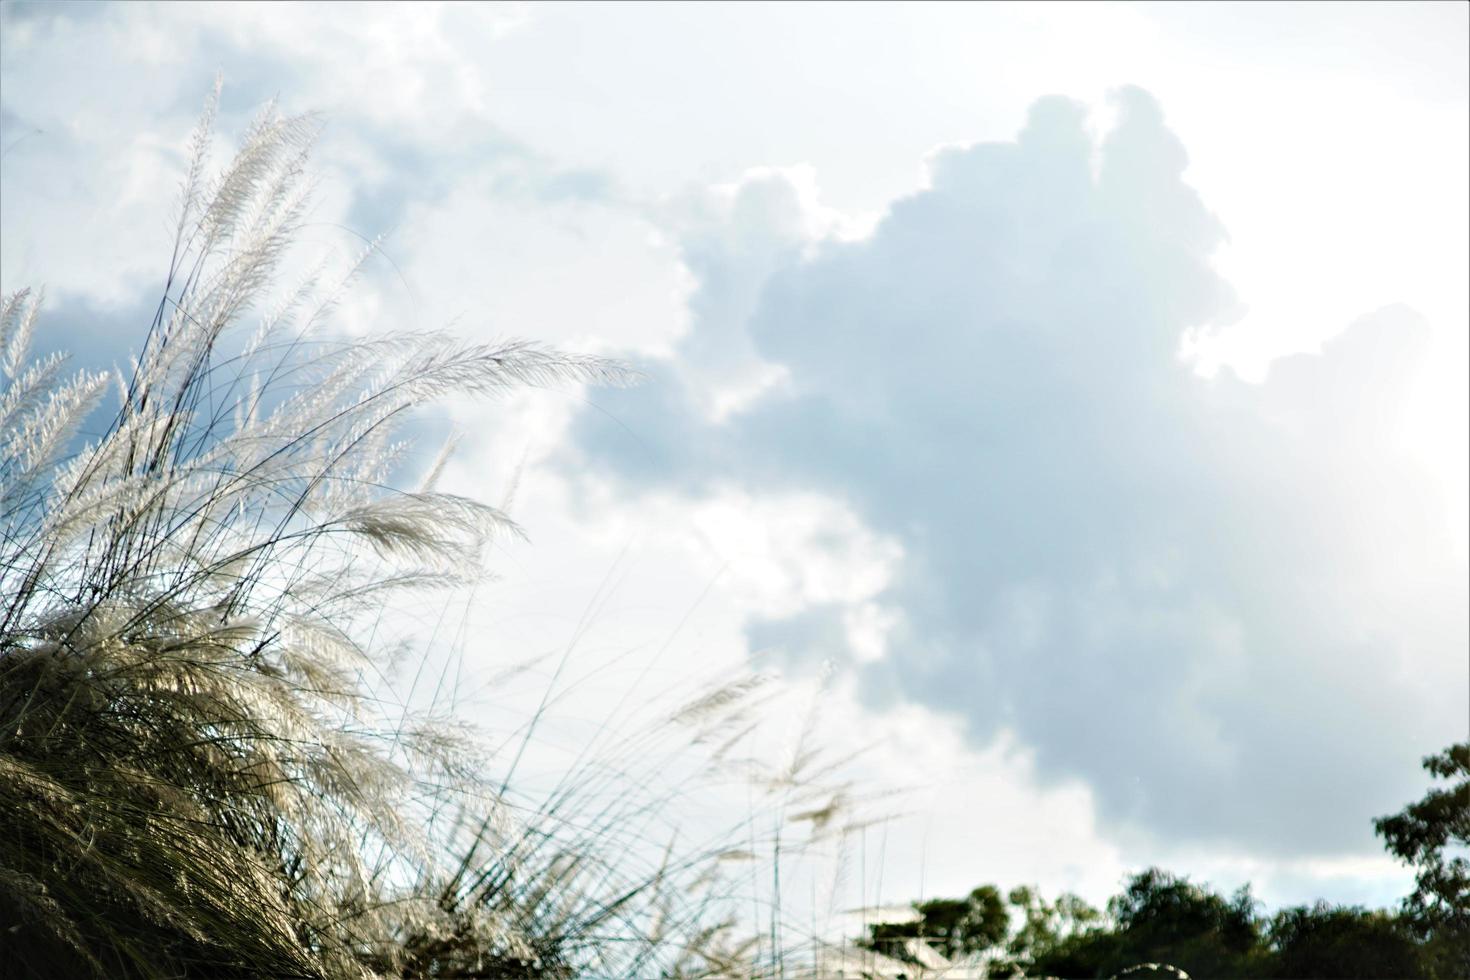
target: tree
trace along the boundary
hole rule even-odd
[[[906,945],[911,940],[927,941],[950,960],[980,952],[1001,942],[1007,934],[1008,914],[996,886],[986,885],[974,889],[965,899],[937,899],[913,903],[918,918],[904,923],[877,923],[870,926],[869,946],[878,952],[900,959],[907,958]]]
[[[1020,916],[1020,926],[1005,945],[1005,955],[991,964],[990,973],[995,976],[1021,976],[1031,971],[1037,959],[1051,954],[1064,943],[1076,936],[1097,931],[1102,925],[1102,914],[1073,893],[1062,893],[1054,903],[1047,903],[1037,890],[1028,886],[1018,886],[1008,893],[1007,900]]]
[[[990,884],[974,889],[964,901],[938,900],[920,903],[918,907],[925,924],[925,936],[933,935],[939,938],[941,951],[951,958],[979,952],[1004,939],[1008,925],[1008,915],[997,889]]]
[[[1443,976],[1470,976],[1470,861],[1465,856],[1470,846],[1470,743],[1459,743],[1422,760],[1423,768],[1439,779],[1459,779],[1447,788],[1431,788],[1424,797],[1398,813],[1374,820],[1374,826],[1390,852],[1416,869],[1416,890],[1404,901],[1403,914],[1428,945],[1426,953],[1436,974]]]
[[[1032,972],[1062,976],[1109,976],[1138,964],[1156,962],[1176,966],[1194,977],[1259,975],[1261,951],[1259,947],[1260,927],[1248,885],[1227,899],[1205,888],[1154,867],[1132,877],[1122,893],[1110,900],[1108,909],[1113,928],[1074,933],[1035,955]]]
[[[1371,911],[1356,907],[1334,907],[1323,901],[1312,905],[1284,909],[1274,916],[1269,927],[1269,941],[1273,955],[1272,975],[1284,978],[1372,978],[1384,977],[1415,978],[1425,976],[1420,947],[1402,920],[1383,910]]]

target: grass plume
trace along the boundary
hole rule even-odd
[[[416,406],[451,393],[494,395],[526,386],[629,381],[620,365],[519,341],[477,345],[432,332],[339,341],[324,332],[341,290],[316,291],[314,274],[272,306],[264,302],[311,198],[306,161],[318,124],[265,107],[218,178],[206,178],[217,88],[193,137],[163,293],[130,371],[65,375],[62,356],[28,356],[41,298],[23,290],[5,297],[0,325],[0,900],[0,971],[7,975],[95,977],[494,977],[759,975],[784,960],[737,938],[715,882],[739,851],[717,834],[679,849],[654,819],[666,798],[630,798],[615,788],[657,766],[656,732],[629,735],[615,757],[583,760],[534,807],[516,802],[510,769],[493,778],[474,737],[450,719],[397,709],[381,695],[391,656],[362,625],[391,600],[473,582],[485,543],[519,530],[501,509],[433,489],[442,459],[416,492],[391,487],[406,451],[394,435]],[[668,724],[728,753],[758,684],[740,683],[704,694]],[[842,795],[792,794],[805,750],[770,784],[786,794],[794,820],[828,832]],[[111,387],[117,405],[89,440],[84,434]]]

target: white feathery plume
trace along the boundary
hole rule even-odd
[[[635,375],[616,363],[516,340],[471,344],[440,333],[403,333],[346,342],[326,334],[339,297],[378,246],[372,241],[299,324],[321,274],[316,270],[272,307],[261,302],[298,230],[311,190],[305,162],[319,124],[266,107],[249,127],[240,151],[215,181],[205,181],[220,90],[217,85],[190,142],[167,286],[129,374],[117,374],[121,404],[87,442],[78,437],[110,374],[61,379],[62,355],[26,360],[41,298],[21,289],[0,306],[0,866],[0,908],[19,911],[30,965],[53,976],[347,977],[644,975],[643,971],[685,975],[733,961],[724,927],[711,927],[675,892],[732,863],[728,840],[683,858],[650,846],[665,800],[633,800],[615,787],[648,782],[663,763],[648,732],[624,739],[616,759],[585,759],[535,808],[512,808],[509,773],[492,781],[457,727],[394,705],[383,684],[394,651],[363,626],[395,600],[479,580],[485,543],[521,529],[500,509],[434,488],[454,441],[433,462],[417,493],[391,489],[409,459],[399,428],[418,405],[455,392],[491,396],[527,386],[630,383]],[[748,715],[764,678],[707,693],[674,717],[722,756],[749,732]],[[799,811],[818,830],[832,822],[837,796]],[[250,337],[236,336],[247,312],[268,309]],[[808,760],[804,753],[781,786],[790,794]]]

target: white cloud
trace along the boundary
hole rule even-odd
[[[893,569],[901,557],[901,549],[894,541],[874,535],[844,506],[817,494],[757,495],[734,488],[692,502],[690,518],[694,532],[727,571],[727,593],[752,616],[788,616],[812,605],[854,605],[865,611],[869,600],[889,586]],[[868,610],[858,614],[876,623],[881,618]]]
[[[413,322],[423,328],[440,328],[453,322],[456,332],[471,336],[533,336],[547,343],[584,350],[668,347],[686,327],[685,299],[691,285],[672,248],[658,241],[650,225],[635,214],[597,204],[572,201],[549,202],[498,193],[492,182],[469,176],[437,199],[409,204],[399,220],[399,228],[384,245],[403,277],[381,275],[374,283],[384,291],[382,311],[366,323]]]
[[[331,124],[317,160],[331,190],[312,216],[321,223],[350,223],[351,195],[373,191],[373,174],[402,176],[409,160],[462,164],[465,151],[477,151],[486,170],[524,162],[524,152],[489,123],[476,50],[463,44],[467,37],[486,44],[506,35],[525,14],[488,5],[369,6],[356,11],[341,4],[296,4],[280,8],[227,4],[4,6],[4,89],[0,102],[6,157],[0,187],[5,213],[6,247],[0,261],[0,278],[9,284],[45,279],[56,294],[118,308],[137,301],[161,282],[160,256],[169,250],[172,213],[187,140],[217,71],[227,79],[219,124],[224,148],[263,102],[280,94],[286,111],[321,111]],[[443,175],[422,164],[407,186],[393,186],[398,198],[433,193]],[[357,227],[370,236],[386,229]]]
[[[1412,311],[1390,307],[1355,322],[1318,354],[1277,361],[1263,386],[1197,376],[1176,354],[1186,331],[1231,320],[1239,304],[1209,263],[1224,230],[1182,178],[1187,156],[1148,95],[1130,90],[1098,160],[1080,107],[1053,98],[1038,103],[1017,142],[953,147],[931,159],[932,187],[896,203],[868,239],[752,250],[752,228],[687,237],[685,262],[700,281],[676,358],[650,362],[651,384],[604,400],[638,445],[590,415],[577,421],[585,456],[567,461],[568,472],[601,464],[628,489],[681,490],[695,500],[734,482],[756,496],[819,492],[842,502],[875,534],[900,546],[905,560],[886,589],[860,600],[809,596],[802,609],[751,621],[750,642],[814,659],[871,659],[848,644],[848,626],[869,601],[895,612],[884,655],[859,673],[871,704],[887,707],[905,699],[964,718],[977,747],[1010,730],[1034,752],[1044,778],[1086,779],[1107,824],[1171,840],[1269,852],[1339,854],[1375,850],[1368,821],[1410,792],[1415,757],[1457,733],[1466,642],[1465,567],[1454,559],[1444,503],[1398,439],[1405,394],[1434,338]],[[711,363],[703,344],[783,367],[787,378],[732,417],[711,424],[697,408]],[[769,240],[800,241],[791,203],[741,215],[767,221]],[[783,201],[780,190],[760,183],[761,201]]]
[[[860,799],[868,795],[868,813],[892,815],[890,820],[868,828],[861,839],[848,842],[846,892],[834,908],[875,907],[920,898],[963,895],[982,883],[997,883],[1003,888],[1044,881],[1050,894],[1069,889],[1101,905],[1129,871],[1128,856],[1107,839],[1097,824],[1091,791],[1079,780],[1048,785],[1039,779],[1034,756],[1008,731],[983,750],[966,743],[964,720],[911,705],[876,713],[864,705],[851,677],[839,674],[821,698],[821,735],[831,743],[863,751],[853,769],[862,781],[853,792]]]

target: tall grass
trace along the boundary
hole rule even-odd
[[[43,977],[494,977],[759,975],[787,969],[786,925],[774,911],[759,936],[737,939],[723,869],[754,856],[715,826],[686,846],[659,818],[680,788],[631,794],[626,787],[660,765],[660,731],[635,732],[604,758],[581,758],[540,801],[516,798],[514,750],[487,758],[470,732],[433,709],[415,712],[387,698],[395,651],[374,640],[369,621],[383,608],[472,583],[487,542],[519,531],[500,509],[435,489],[441,459],[415,489],[392,486],[407,456],[395,433],[417,405],[456,391],[492,395],[529,385],[627,382],[619,365],[522,342],[470,344],[433,332],[332,339],[334,304],[371,249],[327,289],[319,269],[272,304],[265,299],[305,216],[310,187],[306,166],[317,123],[265,108],[222,173],[206,178],[217,89],[193,138],[162,296],[129,372],[63,374],[64,358],[28,356],[41,298],[23,290],[4,298],[0,347],[0,865],[0,974]],[[743,717],[759,685],[736,683],[707,691],[667,723],[718,761],[748,732]],[[760,777],[783,809],[761,841],[779,841],[783,820],[835,834],[834,796],[812,786],[813,756],[804,750],[785,771]]]

